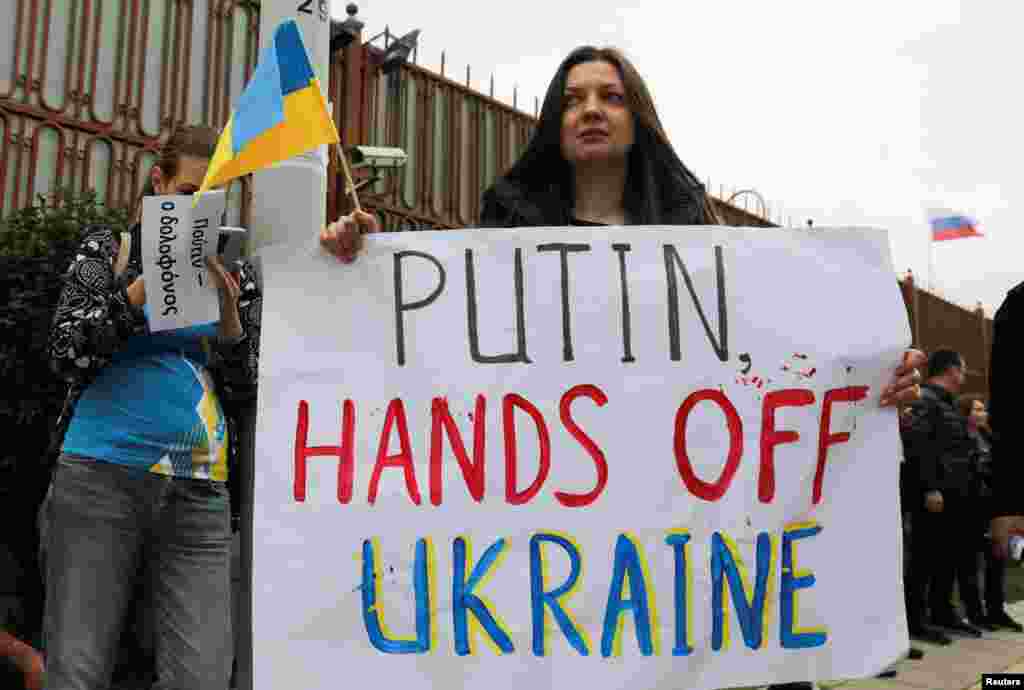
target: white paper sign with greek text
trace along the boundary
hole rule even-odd
[[[265,283],[255,466],[253,594],[254,688],[328,690],[346,682],[402,690],[548,688],[705,690],[788,681],[864,677],[881,671],[908,649],[902,582],[896,414],[877,403],[911,338],[884,231],[849,229],[814,232],[702,227],[420,232],[373,235],[356,263],[345,266],[310,244],[269,247],[261,253]]]
[[[216,322],[220,319],[217,288],[211,280],[205,258],[216,253],[220,222],[227,201],[223,190],[203,193],[194,208],[192,196],[180,195],[153,196],[144,198],[141,231],[141,253],[148,315],[151,331],[156,332]]]

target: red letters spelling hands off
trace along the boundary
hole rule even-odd
[[[707,388],[690,394],[678,408],[674,428],[674,455],[681,481],[690,494],[710,503],[721,499],[727,492],[743,455],[743,421],[725,393]],[[511,393],[502,398],[503,437],[505,456],[505,502],[520,506],[535,498],[547,480],[551,465],[550,436],[544,414],[522,395]],[[442,505],[442,475],[443,443],[446,435],[470,495],[477,503],[484,501],[487,398],[477,395],[473,420],[473,459],[469,458],[465,445],[443,397],[432,400],[428,492],[432,505]],[[305,400],[298,403],[294,457],[294,501],[304,502],[307,494],[307,464],[311,457],[334,457],[338,463],[337,499],[340,504],[351,503],[355,478],[355,404],[350,400],[343,401],[338,446],[308,446],[309,404]],[[367,503],[375,504],[382,472],[387,468],[401,469],[410,502],[419,506],[422,501],[409,440],[408,423],[403,401],[397,398],[389,403],[381,430],[377,456],[367,490]],[[689,415],[700,402],[712,402],[722,410],[729,437],[729,446],[722,471],[712,482],[697,477],[687,451],[686,437]],[[762,404],[758,500],[770,504],[775,494],[774,452],[777,445],[797,442],[799,433],[775,428],[775,411],[781,407],[806,406],[816,403],[815,393],[807,389],[787,389],[767,393]],[[595,487],[584,495],[554,491],[555,499],[565,507],[582,507],[593,504],[603,492],[608,482],[608,463],[600,446],[573,420],[571,406],[583,396],[602,408],[609,400],[599,387],[585,383],[567,390],[558,405],[560,422],[593,460],[595,467]],[[850,432],[832,433],[831,420],[836,403],[859,403],[867,397],[866,385],[828,390],[824,395],[820,414],[816,469],[813,480],[812,503],[820,504],[829,448],[850,440]],[[524,411],[535,424],[539,447],[539,468],[529,487],[519,489],[517,436],[515,410]],[[398,430],[399,452],[388,455],[393,430]]]

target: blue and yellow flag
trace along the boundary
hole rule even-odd
[[[222,133],[198,194],[236,178],[306,152],[322,144],[339,143],[339,136],[328,109],[295,21],[289,20],[282,23],[274,33],[272,42],[261,53],[254,73],[239,98],[233,113]]]

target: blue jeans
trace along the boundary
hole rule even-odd
[[[230,555],[230,503],[226,484],[207,480],[173,478],[86,458],[61,456],[41,519],[45,526],[46,603],[44,621],[47,690],[106,690],[110,683],[126,608],[143,559],[152,578],[147,593],[153,605],[157,680],[154,690],[224,690],[228,687],[232,661]]]

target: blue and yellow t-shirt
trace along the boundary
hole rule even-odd
[[[78,455],[176,477],[227,481],[227,434],[225,417],[206,366],[209,361],[203,339],[215,337],[216,325],[205,325],[174,331],[132,336],[82,392],[66,435],[63,450],[67,454]]]
[[[156,334],[150,331],[146,307],[139,309],[131,305],[127,289],[142,273],[139,224],[130,229],[133,239],[128,265],[119,277],[114,273],[121,246],[110,227],[88,228],[64,275],[64,286],[55,310],[48,347],[53,371],[70,384],[77,400],[63,446],[63,452],[181,478],[227,479],[227,433],[225,417],[207,369],[215,365],[226,383],[237,391],[256,384],[261,296],[253,265],[244,260],[235,265],[240,292],[236,300],[243,335],[236,339],[218,338],[215,323]]]

